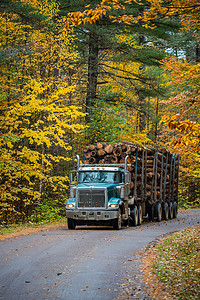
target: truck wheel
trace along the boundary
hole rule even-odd
[[[128,227],[129,225],[129,219],[125,219],[123,222],[123,226],[124,226]]]
[[[173,218],[176,218],[178,213],[178,206],[176,201],[174,201],[172,205],[173,209]]]
[[[149,221],[154,221],[154,206],[152,205],[148,207],[148,215]]]
[[[164,202],[162,206],[162,214],[163,220],[167,220],[168,218],[168,211],[169,213],[168,203],[166,202]]]
[[[118,218],[113,220],[113,229],[116,230],[120,230],[122,226],[122,218],[121,209],[119,209],[119,214]]]
[[[169,202],[168,206],[169,204],[169,219],[173,219],[173,207],[172,202]]]
[[[160,203],[156,203],[155,208],[155,214],[157,219],[155,220],[158,222],[160,222],[162,219],[162,207]]]
[[[76,220],[68,218],[67,223],[68,221],[68,229],[69,229],[72,230],[70,229],[74,230],[76,226],[75,221]]]
[[[134,206],[132,210],[131,211],[131,219],[132,217],[131,225],[133,226],[137,226],[138,224],[138,210],[137,206]]]
[[[138,205],[137,209],[138,207],[138,225],[141,225],[142,221],[142,209],[141,205]]]

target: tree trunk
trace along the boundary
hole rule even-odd
[[[155,128],[155,143],[157,146],[157,141],[158,127],[158,104],[159,106],[158,97],[156,100],[156,113]]]
[[[44,141],[42,144],[42,162],[41,160],[42,173],[43,175],[44,169],[43,171],[44,166],[44,162],[43,158],[45,150],[44,145]],[[41,175],[39,187],[39,192],[41,196],[42,194],[42,192],[43,180]]]
[[[89,48],[88,67],[88,82],[87,86],[86,105],[86,114],[87,112],[86,119],[86,123],[90,123],[91,119],[92,108],[94,105],[96,97],[97,84],[98,70],[98,56],[99,52],[98,37],[97,33],[95,31],[91,31],[89,35]]]
[[[197,43],[196,50],[196,62],[200,62],[200,48],[198,44]]]
[[[139,96],[139,111],[138,115],[139,129],[140,132],[144,131],[146,127],[146,98],[140,91]],[[146,39],[144,35],[140,35],[139,38],[139,46],[145,44],[145,41]],[[141,77],[144,73],[144,67],[145,66],[141,65],[140,69]]]

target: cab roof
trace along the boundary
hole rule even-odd
[[[79,171],[119,171],[120,169],[120,167],[102,167],[104,166],[100,167],[102,166],[88,167],[89,166],[85,167],[81,167],[80,166]]]

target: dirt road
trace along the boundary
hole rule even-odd
[[[141,270],[142,266],[141,259],[143,253],[149,244],[166,235],[190,226],[198,225],[200,221],[200,210],[193,210],[185,212],[179,212],[177,220],[165,221],[158,223],[154,223],[144,222],[142,226],[136,227],[124,228],[119,231],[115,231],[108,227],[94,227],[90,228],[86,227],[79,227],[75,230],[70,230],[62,227],[57,229],[22,236],[5,240],[0,242],[0,299],[9,300],[31,300],[35,299],[39,300],[50,299],[77,300],[82,299],[86,300],[101,299],[105,300],[114,299],[151,299],[146,290],[146,284],[143,279]]]

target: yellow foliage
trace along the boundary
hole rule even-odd
[[[157,26],[153,24],[154,20],[158,18],[160,15],[168,18],[172,16],[179,17],[183,25],[184,30],[192,30],[197,37],[199,37],[199,32],[200,28],[199,23],[199,0],[172,0],[168,1],[160,0],[148,0],[148,5],[140,0],[130,0],[124,1],[123,5],[120,0],[103,0],[93,9],[87,9],[90,7],[86,6],[84,12],[75,12],[71,13],[67,19],[65,26],[66,30],[69,30],[70,26],[78,26],[83,25],[87,22],[91,24],[97,21],[109,12],[112,8],[115,10],[126,10],[126,4],[136,3],[141,5],[141,9],[138,15],[129,15],[122,13],[117,17],[114,15],[109,15],[110,20],[113,22],[123,23],[129,25],[136,23],[141,23],[143,27],[153,29]]]
[[[0,36],[0,47],[6,59],[0,62],[1,66],[0,121],[0,221],[12,222],[16,220],[22,220],[29,211],[33,210],[36,202],[40,199],[42,194],[62,193],[68,189],[68,177],[56,175],[54,169],[60,166],[66,167],[71,159],[68,153],[72,150],[68,138],[73,134],[79,134],[83,128],[82,119],[85,115],[77,103],[76,88],[76,75],[74,71],[70,78],[70,84],[65,72],[73,68],[70,61],[76,61],[78,53],[72,45],[73,37],[71,33],[63,35],[63,21],[58,22],[55,35],[49,31],[35,29],[32,25],[23,25],[15,14],[1,14],[0,19],[0,25],[2,29]],[[42,13],[50,20],[58,14],[58,7],[56,1],[22,0],[23,4],[31,4],[37,12]]]
[[[200,158],[200,124],[199,124],[188,119],[184,121],[183,117],[179,114],[174,114],[170,116],[164,115],[161,121],[167,125],[169,129],[174,131],[178,134],[171,140],[170,146],[174,148],[182,155],[182,159],[184,160],[186,165],[188,166],[187,171],[188,175],[190,173],[197,177],[200,177],[200,170],[199,166]]]
[[[183,134],[180,138],[176,139],[172,142],[174,146],[179,147],[188,146],[194,149],[199,150],[200,144],[200,137],[199,132],[200,134],[200,124],[197,124],[197,123],[190,120],[182,120],[182,116],[179,114],[175,114],[171,116],[168,116],[164,115],[161,121],[164,121],[167,125],[170,130],[174,129]]]
[[[36,9],[37,12],[42,14],[50,19],[51,19],[56,16],[57,16],[59,10],[58,7],[58,3],[55,2],[57,1],[41,0],[43,1],[39,0],[20,0],[23,4],[31,5],[32,7]],[[16,2],[19,0],[14,0],[12,0]]]

